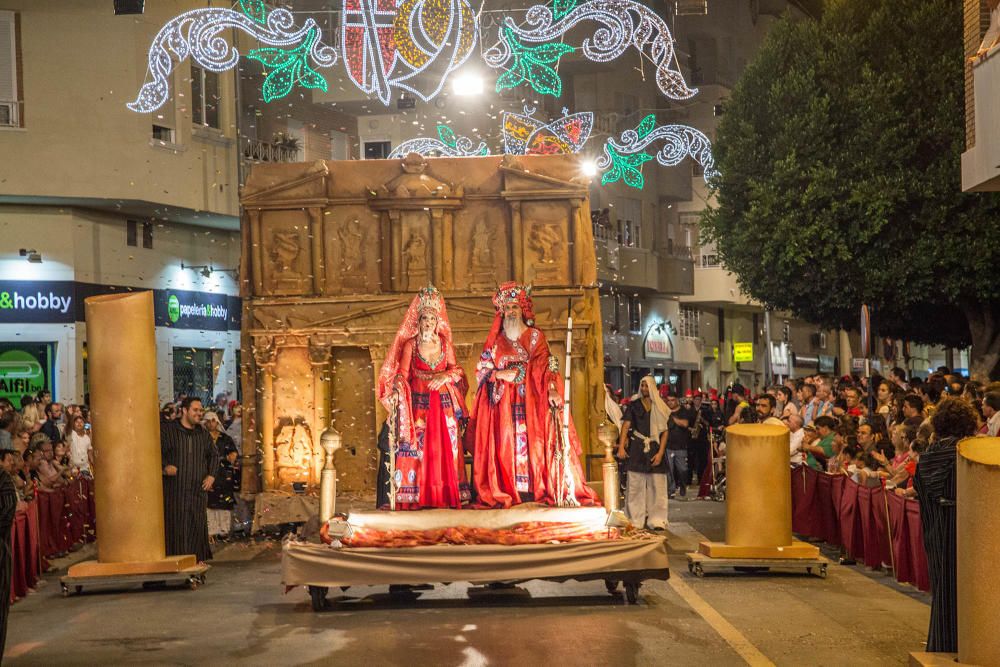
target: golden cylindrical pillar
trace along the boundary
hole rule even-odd
[[[739,558],[817,558],[818,548],[792,539],[791,476],[789,454],[789,430],[782,425],[772,424],[736,424],[726,430],[726,543],[703,542],[700,546],[700,552],[711,557]]]
[[[258,412],[261,437],[261,471],[263,480],[263,488],[267,490],[276,489],[274,439],[274,427],[273,367],[270,363],[261,367],[261,379],[260,406]]]
[[[1000,549],[1000,515],[995,507],[1000,493],[1000,438],[975,437],[964,440],[958,444],[957,479],[957,598],[959,663],[971,665],[1000,665],[1000,636],[997,632],[997,620],[1000,616],[1000,590],[989,584],[994,577],[994,556]]]
[[[153,291],[92,296],[85,301],[92,420],[94,425],[95,464],[98,471],[95,487],[98,561],[85,561],[71,567],[67,576],[80,578],[111,575],[172,572],[196,565],[193,556],[165,556],[164,514],[154,324]]]

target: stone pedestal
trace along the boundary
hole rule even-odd
[[[712,558],[783,559],[815,559],[820,554],[817,547],[792,539],[791,481],[789,459],[789,430],[783,426],[768,424],[739,424],[727,428],[726,445],[727,469],[726,542],[701,542],[699,552]]]
[[[98,561],[88,561],[72,566],[67,574],[71,577],[81,577],[176,572],[196,565],[195,555],[165,557],[165,544],[153,302],[153,292],[147,291],[86,298],[86,316],[92,417],[95,435],[95,489]]]

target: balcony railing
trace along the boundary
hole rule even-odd
[[[243,140],[242,154],[244,159],[254,162],[294,162],[298,161],[299,150],[289,148],[285,146],[260,140],[247,138]]]

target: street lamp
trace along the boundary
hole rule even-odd
[[[482,76],[474,73],[466,73],[453,78],[452,83],[453,93],[458,96],[473,96],[483,94],[484,88],[484,82]]]

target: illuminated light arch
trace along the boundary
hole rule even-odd
[[[703,168],[704,178],[707,184],[718,175],[711,149],[711,142],[705,134],[690,126],[674,124],[655,127],[655,115],[651,114],[643,119],[635,129],[624,130],[619,139],[610,138],[606,143],[602,154],[595,164],[603,172],[602,186],[621,180],[630,187],[641,188],[645,185],[641,170],[642,164],[655,158],[644,150],[656,141],[664,140],[664,145],[655,155],[656,162],[664,166],[676,166],[688,157],[695,159]]]
[[[498,43],[482,54],[489,67],[507,70],[498,77],[497,90],[527,82],[538,93],[560,95],[561,81],[554,69],[548,66],[574,47],[556,42],[580,22],[593,21],[604,24],[582,43],[580,51],[590,60],[604,62],[616,59],[633,46],[651,58],[656,68],[656,83],[663,94],[671,99],[682,100],[692,98],[699,91],[687,85],[677,63],[673,37],[665,21],[650,8],[633,0],[589,0],[581,4],[566,3],[554,11],[545,5],[538,4],[529,8],[525,16],[524,27],[518,26],[509,15],[501,26]]]
[[[450,156],[454,157],[485,156],[491,154],[485,142],[480,141],[478,146],[473,147],[473,140],[467,137],[457,137],[451,129],[444,125],[437,125],[438,138],[417,138],[404,141],[391,152],[387,158],[391,159],[404,157],[410,153],[417,153],[424,156]]]

